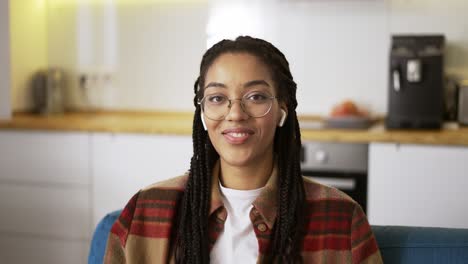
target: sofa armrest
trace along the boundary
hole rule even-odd
[[[429,264],[449,263],[454,264],[468,264],[468,229],[424,227],[394,226],[371,226],[380,249],[384,263],[389,264],[396,263],[403,264],[407,263],[416,264],[420,263]]]
[[[119,216],[122,210],[117,210],[106,215],[97,225],[91,241],[90,250],[88,258],[88,264],[99,264],[103,263],[103,259],[106,247],[108,237],[112,226]]]

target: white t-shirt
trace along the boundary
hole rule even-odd
[[[224,263],[222,264],[237,263],[248,264],[257,262],[259,248],[258,243],[249,215],[253,206],[252,203],[260,194],[264,187],[252,190],[236,190],[223,187],[220,182],[220,189],[223,202],[227,212],[227,217],[224,226],[224,230],[219,236],[210,254],[210,263]]]

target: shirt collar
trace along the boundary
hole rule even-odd
[[[277,168],[275,163],[271,174],[264,188],[258,197],[254,200],[253,205],[262,217],[270,229],[272,229],[277,215],[278,200],[277,191]],[[213,169],[211,191],[211,201],[209,214],[210,218],[212,214],[220,208],[225,206],[222,201],[221,193],[219,187],[219,177],[220,165],[218,160]]]

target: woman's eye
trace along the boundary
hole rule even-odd
[[[268,96],[264,94],[258,93],[254,94],[252,94],[247,96],[247,100],[254,102],[259,103],[266,101],[268,98]]]
[[[226,97],[221,95],[211,95],[213,96],[208,96],[207,99],[208,102],[214,104],[220,104],[226,101]]]

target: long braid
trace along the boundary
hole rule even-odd
[[[278,197],[279,203],[278,214],[272,239],[273,243],[270,251],[269,262],[280,263],[296,263],[301,262],[300,251],[300,247],[303,235],[304,219],[303,215],[305,202],[304,199],[305,195],[300,170],[300,133],[295,112],[289,109],[289,113],[293,115],[290,124],[285,124],[284,128],[289,125],[294,132],[294,136],[290,137],[285,137],[280,134],[284,133],[281,128],[277,131],[278,135],[276,143],[277,149],[282,151],[277,152],[279,165],[279,188]]]
[[[217,57],[224,53],[233,52],[246,52],[259,58],[269,67],[277,88],[279,100],[285,103],[288,108],[288,115],[284,126],[276,130],[274,145],[278,170],[278,190],[277,197],[279,206],[276,220],[271,239],[271,244],[266,257],[268,262],[283,263],[301,263],[300,250],[303,238],[304,222],[305,194],[300,168],[300,158],[301,138],[298,121],[295,110],[297,106],[296,95],[296,84],[289,69],[289,64],[284,56],[276,47],[265,41],[245,36],[239,37],[234,41],[226,40],[217,43],[204,54],[200,67],[200,74],[194,85],[194,99],[195,111],[193,123],[193,154],[190,166],[190,174],[182,200],[177,212],[177,231],[173,233],[175,237],[175,255],[177,263],[209,263],[208,217],[211,195],[211,180],[213,166],[220,157],[212,145],[207,133],[203,128],[200,117],[201,109],[198,102],[203,96],[204,79],[207,71]]]
[[[277,130],[277,135],[275,138],[275,151],[278,155],[279,177],[278,181],[279,186],[278,197],[279,204],[278,213],[272,240],[273,241],[269,256],[272,262],[287,263],[294,263],[301,262],[300,251],[304,227],[305,193],[301,174],[300,163],[301,135],[295,109],[297,107],[296,94],[296,85],[290,72],[288,62],[281,52],[271,45],[271,49],[274,50],[273,58],[280,62],[275,64],[277,68],[276,74],[280,93],[287,92],[283,95],[288,106],[288,118],[283,128]]]
[[[188,180],[182,202],[177,214],[178,220],[178,228],[175,234],[175,255],[177,263],[209,263],[209,253],[208,240],[206,235],[208,223],[207,220],[210,200],[211,172],[211,166],[218,158],[211,145],[207,144],[207,134],[203,128],[199,117],[201,109],[196,105],[196,109],[193,124],[193,134],[192,136],[194,153],[191,159],[190,170],[190,176]],[[198,79],[194,86],[195,92],[198,88]]]

